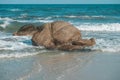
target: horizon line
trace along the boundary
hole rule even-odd
[[[60,4],[55,3],[57,4],[54,3],[52,4],[46,3],[39,3],[40,4],[45,5],[49,4],[50,5],[60,5],[63,3]],[[110,3],[99,3],[101,4],[97,3],[93,3],[95,4],[88,3],[88,4],[92,5],[96,4],[94,5],[98,4],[96,5],[107,4],[112,4]],[[69,3],[68,4],[62,4],[64,5],[74,5]],[[119,4],[120,6],[120,3],[113,3],[118,5]],[[18,4],[20,3],[10,3],[13,4]],[[79,4],[81,5],[85,5],[87,4]],[[78,4],[79,5],[78,3],[75,3],[75,5]],[[22,4],[26,4],[27,3],[22,3]],[[37,4],[38,4],[38,3],[34,3]],[[0,4],[1,4],[1,3],[0,2]],[[20,4],[20,5],[21,5],[21,4]]]

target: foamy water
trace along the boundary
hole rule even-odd
[[[22,57],[35,55],[41,53],[46,52],[46,51],[43,46],[32,46],[31,37],[21,36],[13,36],[9,34],[6,34],[1,32],[1,35],[4,35],[0,37],[0,52],[3,52],[1,53],[0,54],[0,58],[21,58]]]
[[[20,36],[13,36],[10,34],[2,33],[2,32],[0,33],[2,36],[0,38],[0,51],[3,53],[0,53],[0,58],[19,58],[23,57],[36,55],[41,53],[46,52],[46,49],[45,48],[41,46],[42,47],[38,46],[38,47],[32,45],[31,38],[32,37]],[[118,36],[117,38],[117,34],[118,34],[120,33],[114,34],[116,33],[109,33],[111,32],[107,33],[108,32],[104,33],[103,34],[104,30],[103,32],[96,33],[92,31],[86,32],[82,31],[83,37],[83,38],[90,39],[91,37],[91,36],[95,38],[96,40],[96,45],[92,47],[88,47],[85,49],[91,49],[93,51],[108,52],[120,52],[120,48],[119,50],[120,44],[120,40]],[[111,36],[115,35],[114,36],[114,37]],[[99,38],[98,36],[99,34]],[[107,37],[109,38],[106,38]]]
[[[97,24],[99,23],[95,24],[85,23],[84,24],[80,24],[79,26],[76,26],[78,29],[82,31],[83,38],[91,39],[89,38],[94,37],[96,40],[96,45],[92,47],[88,47],[85,49],[91,49],[93,51],[110,52],[120,52],[120,48],[119,50],[120,44],[120,40],[119,36],[118,38],[120,29],[120,25],[119,23],[115,23]],[[32,46],[31,37],[21,36],[12,36],[12,34],[7,34],[3,32],[0,33],[1,34],[0,39],[0,51],[2,51],[1,55],[0,53],[0,58],[10,58],[14,57],[15,58],[19,58],[23,57],[28,56],[36,55],[44,51],[42,50],[36,50],[36,47],[34,46]],[[6,29],[10,27],[8,26],[3,27]],[[7,19],[10,20],[11,22],[11,19]],[[5,20],[7,20],[6,17]],[[37,49],[39,49],[38,46]],[[50,22],[52,21],[47,21]],[[79,24],[75,24],[77,25]],[[24,23],[24,20],[23,21]],[[112,37],[113,36],[115,37]],[[5,54],[6,53],[8,54]],[[25,54],[22,54],[23,53]]]
[[[33,20],[20,20],[16,19],[18,20],[7,17],[1,18],[0,16],[0,21],[4,22],[1,24],[0,23],[0,27],[5,28],[9,26],[10,25],[12,25],[10,24],[14,22],[19,23],[24,23],[28,24],[33,23],[41,23],[39,22],[44,23],[53,22],[55,20],[48,20],[47,17],[44,21],[42,18],[38,18]],[[24,17],[25,17],[25,13],[24,15],[21,16]],[[20,16],[20,18],[21,18],[21,17]]]
[[[120,23],[81,23],[83,24],[79,23],[75,23],[70,21],[70,24],[71,22],[74,26],[83,31],[118,31],[119,33],[120,29]],[[15,20],[11,18],[7,17],[3,18],[0,18],[1,21],[3,21],[3,24],[0,24],[0,27],[6,28],[7,26],[11,24],[11,22],[15,22],[26,23],[38,23],[40,22],[45,23],[52,22],[55,20],[49,20],[49,16],[48,18],[45,18],[45,20],[42,20],[42,18],[39,18],[35,20]]]
[[[84,31],[114,31],[114,32],[118,31],[119,33],[120,29],[120,23],[98,23],[94,24],[86,23],[87,24],[78,25],[77,28]]]

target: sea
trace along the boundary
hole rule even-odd
[[[0,4],[0,80],[120,80],[120,75],[119,77],[120,71],[120,17],[120,4]],[[29,36],[13,36],[12,34],[24,25],[28,24],[32,24],[36,26],[39,26],[45,23],[53,22],[54,21],[65,21],[70,23],[80,30],[82,35],[82,38],[85,39],[95,38],[96,42],[95,46],[89,47],[84,48],[86,49],[81,50],[71,51],[49,50],[45,49],[44,46],[33,46],[31,41],[31,37]]]

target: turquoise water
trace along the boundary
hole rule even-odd
[[[120,49],[120,4],[116,5],[112,4],[108,5],[71,5],[26,5],[28,4],[20,5],[4,5],[0,4],[0,80],[120,80],[119,73],[120,75],[120,69],[119,71],[120,63],[120,53],[119,55]],[[79,29],[80,31],[81,29],[82,37],[86,39],[88,39],[92,37],[96,39],[96,45],[92,47],[88,47],[83,50],[77,51],[72,51],[68,52],[55,50],[47,50],[42,46],[32,46],[31,39],[31,37],[21,36],[12,36],[12,33],[19,29],[22,26],[26,24],[33,24],[37,26],[41,25],[48,22],[58,21],[56,20],[60,20],[69,22]]]

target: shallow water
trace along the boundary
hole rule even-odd
[[[108,53],[90,52],[52,52],[50,53],[44,53],[29,57],[17,58],[9,58],[5,59],[5,58],[0,60],[0,79],[3,80],[102,80],[119,80],[120,78],[119,73],[120,75],[120,68],[119,70],[120,64],[120,54],[118,53]]]

